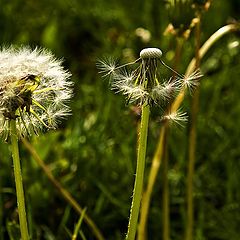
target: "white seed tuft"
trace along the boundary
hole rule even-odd
[[[116,67],[116,62],[111,58],[107,60],[103,59],[101,60],[100,58],[97,62],[97,64],[96,64],[98,69],[100,70],[99,73],[103,74],[103,77],[110,76],[113,74],[114,74]]]
[[[182,111],[178,109],[176,112],[171,112],[162,117],[161,120],[166,121],[166,120],[171,124],[177,124],[179,126],[183,127],[184,123],[186,123],[188,119],[187,114],[184,112],[180,112]]]
[[[0,49],[0,135],[7,139],[9,132],[9,124],[11,120],[16,120],[17,128],[19,135],[31,135],[31,133],[37,133],[44,127],[48,129],[56,127],[56,122],[60,119],[68,115],[70,111],[69,107],[65,105],[70,99],[72,96],[72,88],[73,83],[69,80],[71,74],[62,67],[62,61],[55,58],[52,53],[44,49],[35,48],[34,50],[28,47],[23,47],[19,48],[10,47]]]
[[[187,88],[189,90],[190,94],[198,87],[200,79],[203,75],[200,70],[201,69],[198,69],[193,72],[193,73],[186,77],[186,76],[182,79],[180,79],[180,81],[182,80],[182,83],[183,87]]]

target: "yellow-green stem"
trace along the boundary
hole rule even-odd
[[[26,139],[22,138],[21,139],[24,145],[31,154],[34,159],[39,165],[42,169],[48,178],[52,183],[55,187],[61,194],[64,198],[75,210],[77,212],[81,215],[83,215],[84,220],[90,228],[95,236],[97,240],[104,240],[104,239],[103,235],[99,229],[93,221],[88,215],[87,212],[83,214],[84,210],[77,202],[73,197],[60,183],[53,175],[51,171],[41,158],[39,156],[33,147]]]
[[[163,214],[163,240],[169,240],[170,238],[170,226],[169,207],[169,190],[168,171],[168,160],[167,141],[167,133],[165,134],[164,147],[164,153],[162,162],[163,178]]]
[[[147,142],[148,126],[150,111],[150,107],[147,103],[142,106],[142,113],[141,120],[140,133],[138,145],[137,163],[137,167],[135,181],[133,195],[129,221],[128,230],[126,238],[126,240],[135,240],[136,233],[138,221],[138,218],[140,207],[142,197],[142,193],[144,176],[145,162],[146,152]]]
[[[195,154],[196,148],[196,137],[197,133],[196,129],[197,117],[199,102],[199,87],[194,93],[192,101],[191,118],[188,145],[189,143],[188,152],[188,164],[187,185],[187,219],[186,236],[186,240],[191,240],[193,239],[194,217],[194,204],[193,195],[194,189],[193,191],[194,167],[196,158]],[[199,51],[200,47],[200,24],[201,20],[200,13],[198,13],[198,20],[196,25],[195,38],[195,69],[199,68],[200,64],[200,55]]]
[[[77,238],[78,233],[80,229],[82,223],[86,210],[86,208],[84,208],[80,217],[75,227],[74,232],[72,236],[72,240],[76,240]]]
[[[16,121],[12,119],[10,125],[11,129],[10,136],[11,137],[12,155],[13,161],[14,173],[16,188],[17,201],[19,217],[19,218],[21,237],[22,240],[29,240],[28,230],[27,223],[25,206],[24,193],[22,179],[21,167],[19,155],[18,140],[17,132],[16,127]]]

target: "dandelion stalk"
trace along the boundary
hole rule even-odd
[[[116,67],[111,60],[109,64],[104,61],[99,61],[98,67],[103,76],[111,76],[111,89],[122,93],[127,96],[127,102],[130,103],[136,102],[142,109],[140,132],[138,147],[136,176],[135,180],[134,189],[127,235],[125,240],[134,240],[135,238],[137,228],[139,211],[142,197],[143,182],[144,174],[146,149],[147,145],[147,140],[148,124],[150,111],[150,107],[155,104],[157,106],[165,107],[174,96],[181,86],[183,76],[164,63],[161,59],[162,51],[157,48],[145,48],[140,53],[140,58],[133,62]],[[165,81],[159,77],[158,68],[160,63],[162,65],[178,76],[177,78],[170,78],[169,81]],[[161,117],[162,120],[170,120],[179,124],[180,121],[185,121],[186,117],[179,112],[169,112],[166,116]],[[140,63],[139,65],[135,70],[129,71],[126,67],[131,66]]]
[[[0,49],[0,136],[6,141],[11,139],[13,161],[16,186],[17,199],[22,240],[29,240],[28,233],[24,200],[24,196],[18,146],[18,140],[21,136],[36,134],[44,128],[48,130],[56,128],[59,119],[63,118],[70,114],[70,109],[66,104],[72,96],[72,82],[68,81],[71,75],[68,71],[64,70],[61,60],[57,60],[49,51],[42,49],[35,48],[34,50],[28,47],[24,47],[18,48],[10,47]]]
[[[138,236],[138,240],[145,240],[146,238],[146,228],[150,203],[150,201],[153,189],[154,184],[160,167],[163,154],[163,148],[165,135],[165,131],[166,127],[162,126],[162,130],[160,133],[157,149],[156,149],[152,162],[152,167],[151,167],[148,179],[148,183],[146,189],[146,190],[143,195],[142,203],[141,208],[141,213],[139,227]],[[165,124],[166,123],[162,124],[165,125]]]
[[[138,146],[137,163],[137,167],[135,180],[131,210],[126,240],[135,240],[136,231],[137,231],[138,218],[141,200],[142,198],[142,193],[144,176],[145,162],[146,152],[147,142],[148,126],[150,110],[150,106],[148,104],[144,104],[142,107],[142,111],[139,140]]]
[[[27,225],[26,212],[24,196],[24,193],[22,179],[21,167],[19,154],[18,141],[16,125],[16,121],[15,120],[11,120],[10,125],[11,129],[10,132],[12,151],[13,165],[14,169],[14,173],[16,188],[17,201],[19,216],[20,229],[21,233],[22,240],[29,240],[28,229]]]
[[[164,122],[161,128],[162,131],[160,133],[157,147],[154,156],[152,160],[152,166],[149,173],[147,185],[143,195],[143,198],[141,206],[140,217],[139,229],[138,240],[143,240],[147,239],[146,230],[147,232],[147,223],[149,211],[150,202],[153,189],[156,178],[161,164],[163,161],[165,166],[169,165],[168,164],[168,160],[165,151],[167,147],[167,143],[166,139],[167,135],[167,129],[166,127],[168,123]],[[169,220],[169,208],[167,207],[169,204],[169,197],[167,196],[169,192],[168,187],[167,170],[163,172],[163,199],[164,197],[163,204],[163,239],[169,239],[169,233],[170,235],[169,228],[170,225]],[[174,69],[177,69],[185,39],[180,37],[175,38],[177,41],[175,58],[174,65],[175,65]],[[179,76],[174,72],[173,78],[177,78]],[[162,160],[164,156],[164,161]],[[163,168],[166,169],[168,168]]]

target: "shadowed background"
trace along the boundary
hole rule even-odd
[[[2,46],[19,45],[41,46],[50,49],[56,56],[65,60],[65,65],[72,73],[72,79],[75,83],[73,99],[71,103],[72,115],[61,123],[58,130],[45,133],[38,137],[32,137],[31,141],[41,157],[51,170],[54,175],[75,198],[82,207],[87,207],[87,212],[101,230],[108,240],[123,239],[126,232],[135,171],[137,132],[139,117],[134,108],[125,104],[124,97],[115,94],[109,90],[108,80],[102,80],[97,72],[96,63],[98,58],[110,57],[117,58],[121,64],[136,59],[141,49],[148,46],[162,48],[164,61],[174,67],[175,63],[176,36],[163,34],[170,22],[169,13],[163,0],[130,1],[122,0],[87,0],[30,1],[15,0],[11,1],[0,0],[0,42]],[[219,40],[202,61],[201,66],[204,73],[201,83],[199,112],[197,126],[197,135],[196,166],[194,181],[195,217],[194,239],[223,240],[239,240],[240,210],[240,158],[239,137],[240,113],[239,94],[240,88],[239,75],[240,49],[239,34],[233,33]],[[26,202],[28,212],[30,231],[34,239],[70,239],[68,231],[72,232],[79,216],[54,188],[25,148],[21,146],[21,154]],[[186,188],[188,125],[182,129],[172,129],[169,139],[169,169],[171,237],[175,240],[183,240],[186,217]],[[12,161],[8,145],[0,141],[0,239],[7,239],[7,232],[15,232],[17,219],[14,180],[12,174]],[[240,4],[238,0],[214,1],[202,18],[201,44],[205,42],[216,30],[230,22],[239,21]],[[150,240],[161,239],[162,223],[162,184],[160,171],[154,191],[149,215],[148,234]],[[157,143],[160,126],[158,109],[152,109],[149,133],[146,175],[151,165],[151,161]],[[177,70],[183,74],[194,53],[194,39],[192,33],[188,40],[184,43]],[[96,239],[84,222],[81,228],[88,239]],[[189,113],[191,98],[189,95],[184,102],[184,107]],[[163,68],[163,75],[168,78],[170,73]],[[182,11],[182,22],[187,17]]]

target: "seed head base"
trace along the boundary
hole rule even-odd
[[[140,53],[140,57],[141,59],[152,58],[156,58],[160,59],[162,55],[162,51],[160,49],[156,48],[147,48],[143,49]]]

